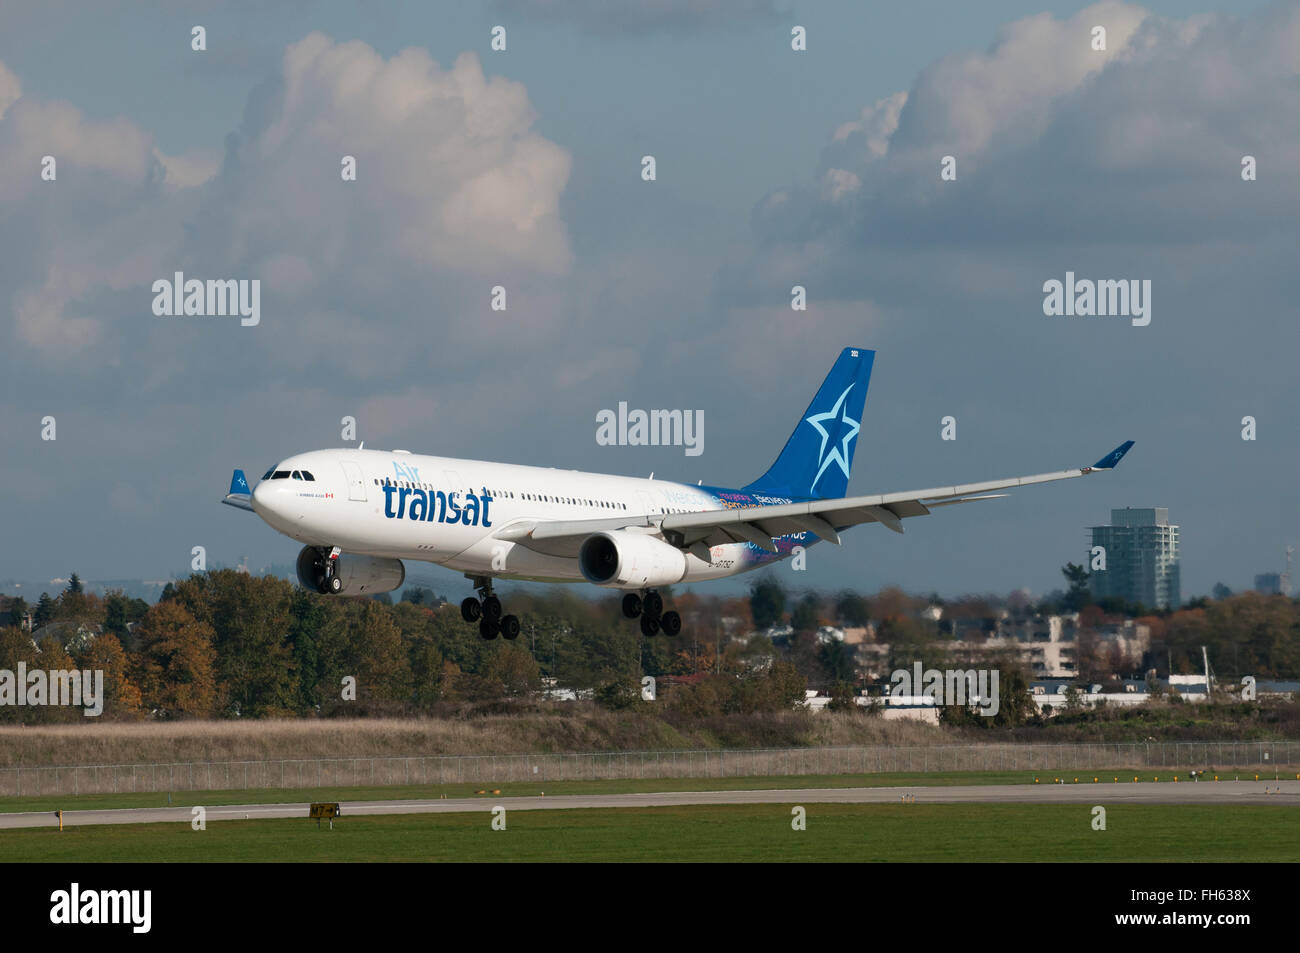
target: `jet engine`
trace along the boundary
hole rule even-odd
[[[579,565],[584,577],[593,584],[621,588],[647,588],[675,583],[685,577],[687,566],[685,553],[656,537],[619,530],[594,534],[583,541],[579,551]]]
[[[335,574],[342,583],[342,588],[335,590],[325,590],[344,595],[360,595],[392,591],[402,586],[405,578],[404,564],[398,559],[343,553],[335,561]],[[302,549],[297,560],[297,573],[299,581],[304,587],[321,592],[328,560],[326,554],[314,547],[308,546]]]

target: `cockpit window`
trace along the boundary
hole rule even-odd
[[[314,482],[314,477],[309,471],[301,471],[303,479],[307,481]]]
[[[270,478],[276,480],[281,479],[285,479],[290,477],[290,471],[275,471]]]
[[[293,479],[298,480],[302,480],[303,478],[301,472],[294,470],[291,475]]]

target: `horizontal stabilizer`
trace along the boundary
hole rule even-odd
[[[229,491],[221,502],[253,513],[251,493],[244,471],[240,469],[234,469]]]

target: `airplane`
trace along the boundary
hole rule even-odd
[[[492,585],[498,579],[591,584],[624,592],[622,611],[648,637],[680,633],[680,614],[665,610],[658,587],[731,576],[776,562],[821,540],[840,545],[843,531],[870,522],[902,534],[904,521],[944,506],[1005,497],[999,490],[1078,477],[1113,469],[1135,442],[1127,441],[1089,467],[1015,478],[884,494],[845,496],[876,351],[865,348],[844,348],[773,465],[761,477],[740,489],[565,470],[413,454],[405,450],[327,449],[291,456],[268,470],[252,491],[242,470],[236,469],[224,503],[256,513],[272,528],[305,544],[295,563],[300,584],[327,594],[368,594],[395,590],[405,583],[405,560],[431,562],[464,573],[478,594],[461,602],[462,619],[477,624],[483,639],[518,637],[519,620],[504,613]]]

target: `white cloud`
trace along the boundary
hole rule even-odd
[[[144,377],[161,384],[205,346],[184,324],[161,322],[150,314],[151,281],[178,271],[201,277],[262,278],[264,319],[257,342],[292,349],[293,363],[358,370],[392,365],[394,344],[416,329],[441,328],[426,344],[434,361],[454,361],[457,347],[484,347],[467,314],[485,314],[488,288],[503,283],[516,296],[567,273],[573,260],[559,206],[572,162],[567,151],[533,131],[534,114],[523,84],[485,75],[477,57],[467,53],[443,69],[422,49],[408,49],[386,59],[363,42],[340,43],[315,33],[286,48],[277,74],[250,94],[243,126],[228,137],[223,159],[201,150],[164,155],[149,132],[127,119],[92,120],[71,104],[20,97],[17,78],[0,63],[0,167],[30,172],[0,177],[0,241],[10,252],[16,276],[0,306],[7,310],[16,339],[52,359],[112,361],[117,353],[139,346],[141,336],[171,333],[171,359]],[[58,180],[42,183],[39,164],[46,153],[58,159]],[[346,154],[357,158],[357,182],[343,181],[340,161]],[[368,319],[380,316],[390,323],[387,338],[376,337]],[[452,350],[431,347],[442,336]]]
[[[781,243],[825,242],[832,250],[825,270],[858,266],[853,249],[880,244],[1001,245],[1077,239],[1183,244],[1195,234],[1215,241],[1231,234],[1261,234],[1300,209],[1300,181],[1272,174],[1243,190],[1239,175],[1241,155],[1256,154],[1262,167],[1277,171],[1300,164],[1300,126],[1277,119],[1300,114],[1299,62],[1294,53],[1300,33],[1300,7],[1271,7],[1239,21],[1215,15],[1166,20],[1130,4],[1105,0],[1061,21],[1045,13],[1005,25],[987,52],[948,55],[922,71],[908,92],[879,100],[834,130],[810,185],[768,196],[755,207],[755,224],[765,241]],[[956,158],[957,181],[940,180],[940,160],[946,154]],[[1092,50],[1092,27],[1106,27],[1107,50]]]
[[[94,120],[69,103],[24,97],[10,99],[0,118],[0,167],[10,171],[0,179],[0,241],[15,275],[0,298],[0,315],[8,311],[16,340],[58,361],[76,360],[104,342],[104,323],[98,307],[102,296],[147,280],[150,257],[168,245],[168,217],[157,201],[163,175],[149,134],[127,119]],[[17,79],[0,63],[0,106],[17,90]],[[42,178],[44,156],[54,157],[56,177],[52,182]],[[100,352],[94,358],[103,362],[113,355]]]
[[[1057,20],[1049,14],[1040,14],[1005,25],[988,53],[954,55],[942,59],[919,75],[908,100],[908,109],[900,122],[900,134],[910,148],[941,148],[950,153],[975,153],[1008,136],[1023,141],[1041,132],[1049,117],[1054,103],[1065,94],[1079,89],[1089,78],[1127,55],[1130,42],[1148,15],[1144,9],[1114,0],[1106,0],[1083,9],[1068,20]],[[1100,52],[1092,50],[1092,27],[1106,28],[1107,50]]]
[[[84,270],[50,265],[45,275],[45,280],[38,285],[25,288],[13,296],[12,307],[16,333],[26,343],[49,354],[73,355],[91,348],[98,343],[100,328],[98,323],[89,317],[68,315],[66,310],[85,293],[91,282]]]
[[[831,141],[847,152],[854,148],[868,156],[878,158],[883,156],[888,152],[889,139],[898,127],[899,117],[908,97],[907,91],[901,91],[863,108],[860,118],[843,124],[835,130]]]
[[[771,0],[623,0],[614,4],[603,0],[496,0],[494,6],[503,16],[518,15],[538,20],[565,22],[596,33],[668,31],[682,31],[693,28],[718,24],[733,24],[772,17],[776,14],[776,4]]]
[[[179,155],[169,156],[154,148],[153,155],[163,167],[165,176],[165,184],[172,188],[191,188],[204,184],[212,179],[220,169],[221,157],[205,150],[192,150]]]
[[[845,170],[832,168],[822,175],[822,197],[828,201],[835,202],[859,190],[861,185],[860,179],[855,173]]]
[[[330,268],[390,259],[401,265],[479,275],[564,274],[572,260],[558,206],[571,165],[568,152],[532,131],[534,116],[524,85],[498,77],[486,78],[476,54],[463,53],[449,69],[442,69],[423,49],[407,49],[386,60],[362,41],[338,43],[317,32],[287,48],[277,86],[256,92],[250,106],[262,119],[244,128],[226,161],[224,188],[215,196],[214,211],[237,234],[241,250],[256,258],[261,247],[293,252]],[[356,157],[357,182],[344,182],[339,172],[344,155]]]
[[[0,120],[7,110],[21,95],[21,84],[17,76],[0,61]]]
[[[84,187],[88,179],[101,175],[119,186],[146,187],[161,175],[154,156],[151,135],[127,119],[98,120],[88,119],[74,105],[59,101],[39,101],[27,96],[15,99],[0,117],[0,163],[5,169],[20,172],[0,178],[0,201],[12,200],[40,189]],[[57,160],[58,186],[43,183],[40,178],[42,157],[52,155]],[[4,66],[0,63],[0,86],[4,86]]]

